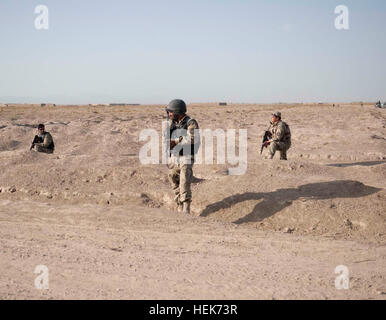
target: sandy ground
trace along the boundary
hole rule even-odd
[[[188,105],[188,113],[198,120],[201,128],[248,129],[248,167],[245,175],[229,176],[230,164],[195,165],[194,174],[192,215],[175,213],[165,165],[141,165],[137,155],[144,142],[139,142],[140,129],[151,128],[161,131],[161,122],[165,116],[163,106],[92,107],[80,106],[43,107],[19,105],[0,108],[0,252],[0,298],[9,299],[269,299],[386,299],[386,115],[384,110],[361,104],[319,105],[232,105],[221,107],[211,104]],[[281,111],[284,119],[291,127],[293,144],[288,154],[289,161],[268,160],[259,155],[261,138],[273,111]],[[28,151],[39,122],[44,122],[55,139],[56,151],[52,156]],[[34,287],[36,265],[46,265],[49,271],[49,290],[39,290]],[[349,270],[349,290],[335,289],[335,268],[344,264]]]

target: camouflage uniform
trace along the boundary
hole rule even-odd
[[[34,150],[37,152],[49,153],[53,153],[54,151],[54,144],[53,139],[50,133],[48,132],[44,132],[43,135],[39,135],[38,137],[44,141],[41,143],[35,143],[34,146]]]
[[[169,175],[169,179],[172,185],[173,190],[175,194],[175,199],[177,206],[181,206],[185,202],[191,202],[192,195],[191,190],[191,184],[193,176],[194,152],[194,146],[197,141],[195,141],[195,129],[199,129],[197,121],[186,115],[178,124],[174,121],[170,120],[170,126],[173,126],[177,129],[182,129],[186,130],[185,135],[174,138],[172,133],[171,140],[174,140],[177,144],[171,151],[171,155],[169,167],[170,170]],[[184,154],[185,150],[190,151]]]
[[[280,160],[287,160],[287,152],[291,145],[291,133],[289,127],[286,123],[280,120],[275,123],[271,123],[269,131],[272,135],[271,139],[269,140],[270,144],[268,148],[271,160],[275,156],[276,151],[280,151]]]

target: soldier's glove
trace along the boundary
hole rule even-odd
[[[174,140],[170,140],[170,149],[172,149],[176,146],[176,142]]]

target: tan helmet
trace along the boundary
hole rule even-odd
[[[281,119],[281,112],[276,112],[272,114],[272,115],[277,117]]]

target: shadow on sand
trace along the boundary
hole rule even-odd
[[[331,164],[327,164],[327,166],[338,167],[342,167],[359,166],[373,166],[386,163],[386,160],[381,160],[379,161],[369,161],[365,162],[347,163]]]
[[[340,180],[338,181],[324,182],[302,185],[297,188],[279,189],[273,192],[257,193],[250,192],[246,193],[233,195],[223,199],[223,200],[209,205],[202,211],[200,215],[205,217],[219,210],[229,208],[236,204],[250,200],[257,200],[264,199],[260,202],[254,207],[252,212],[233,222],[239,224],[247,222],[258,222],[272,216],[286,207],[292,204],[292,201],[302,198],[307,198],[319,200],[338,198],[356,198],[366,196],[381,191],[382,189],[364,185],[361,182],[349,180]]]

